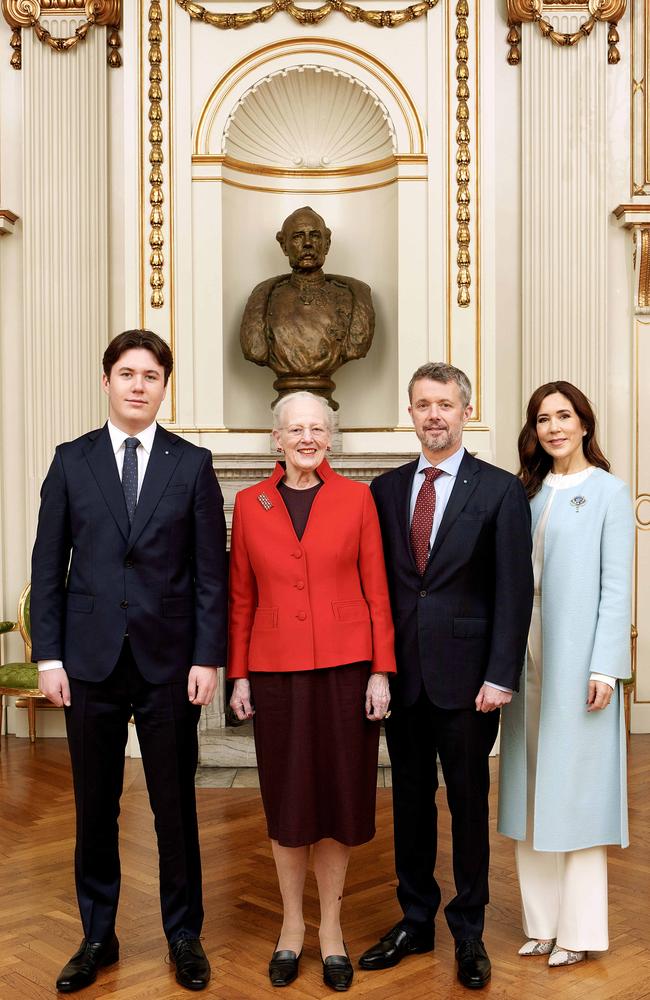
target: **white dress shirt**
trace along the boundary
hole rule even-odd
[[[135,435],[131,435],[115,426],[109,419],[107,425],[120,479],[121,481],[125,450],[124,442],[129,437],[137,437],[140,443],[136,450],[138,465],[138,499],[152,448],[157,426],[155,421],[142,431]],[[39,671],[64,667],[61,660],[43,660],[38,662]]]

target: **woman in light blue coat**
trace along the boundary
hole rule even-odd
[[[535,595],[523,686],[502,713],[498,831],[516,840],[516,858],[521,891],[524,931],[529,939],[520,950],[520,955],[547,955],[550,966],[570,965],[585,959],[587,952],[608,949],[607,896],[607,844],[628,845],[625,732],[621,681],[630,675],[631,580],[634,530],[631,503],[626,485],[609,473],[609,464],[596,442],[594,412],[583,392],[563,380],[539,387],[529,400],[526,423],[519,437],[520,476],[531,501]]]

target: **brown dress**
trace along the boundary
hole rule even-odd
[[[304,846],[328,837],[352,847],[374,837],[378,749],[380,726],[365,718],[365,694],[371,665],[365,662],[311,671],[251,672],[249,677],[255,710],[254,729],[261,792],[270,837],[286,847]],[[297,490],[279,483],[279,490],[286,504],[298,538],[302,537],[312,503],[322,483],[308,490]]]

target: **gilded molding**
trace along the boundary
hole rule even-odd
[[[20,70],[22,65],[21,32],[22,28],[32,28],[40,42],[55,51],[61,52],[68,51],[85,39],[92,26],[105,26],[109,27],[107,63],[113,68],[121,66],[122,62],[119,50],[121,43],[118,31],[121,19],[121,8],[122,0],[2,0],[2,12],[6,21],[13,30],[9,45],[13,51],[10,63],[14,69]],[[76,28],[72,35],[65,37],[55,37],[41,22],[42,14],[86,14],[86,20]]]
[[[0,209],[0,236],[9,235],[14,231],[15,224],[19,219],[18,215],[7,209]]]
[[[560,47],[572,47],[590,35],[597,22],[607,22],[609,26],[607,39],[608,45],[607,64],[614,65],[621,61],[618,48],[619,36],[616,26],[625,13],[627,0],[589,0],[584,6],[589,16],[574,33],[557,32],[550,21],[543,16],[545,9],[567,5],[570,0],[555,0],[551,3],[546,3],[542,0],[507,0],[508,20],[509,31],[506,39],[509,47],[507,60],[510,65],[518,65],[521,59],[520,48],[521,36],[520,29],[523,22],[535,23],[543,37]]]
[[[149,72],[149,109],[148,116],[150,124],[149,138],[150,146],[149,159],[151,167],[149,177],[150,227],[149,239],[150,249],[150,283],[152,290],[150,301],[152,307],[158,309],[164,305],[164,282],[163,267],[164,263],[163,206],[164,201],[162,164],[164,159],[162,145],[163,140],[162,121],[162,53],[161,49],[162,37],[162,9],[159,0],[151,0],[148,13],[149,29],[148,36],[149,48],[148,52]]]
[[[466,309],[470,304],[470,291],[471,279],[470,268],[471,258],[469,249],[470,241],[470,193],[469,189],[470,173],[469,166],[471,158],[470,149],[469,109],[468,102],[470,96],[468,59],[469,55],[467,42],[469,35],[467,19],[469,12],[468,0],[457,0],[456,9],[457,22],[456,27],[456,76],[457,84],[456,93],[457,101],[456,118],[457,122],[456,137],[457,148],[456,155],[457,208],[456,219],[458,224],[456,236],[458,248],[457,255],[457,284],[458,288],[457,299],[458,305]]]
[[[636,301],[637,311],[650,309],[650,228],[636,229],[635,252],[637,256],[636,271],[638,275]]]
[[[302,8],[290,0],[274,0],[270,3],[249,12],[212,13],[199,4],[190,0],[176,0],[177,3],[192,19],[203,22],[224,30],[241,28],[257,23],[263,23],[269,20],[280,11],[284,11],[301,25],[317,25],[334,12],[340,12],[353,22],[361,21],[379,28],[388,27],[396,27],[420,17],[436,6],[439,0],[422,0],[402,10],[365,10],[345,0],[329,0],[316,8]]]

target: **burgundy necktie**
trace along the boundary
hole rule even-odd
[[[443,474],[442,470],[432,467],[424,468],[424,481],[417,496],[410,531],[410,539],[415,560],[420,575],[424,574],[428,558],[430,540],[436,504],[436,498],[434,480]]]

